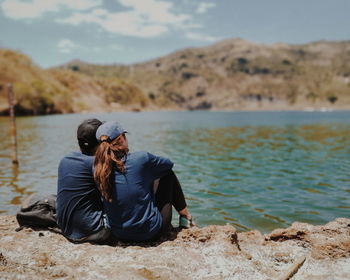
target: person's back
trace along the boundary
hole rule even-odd
[[[154,180],[161,177],[169,172],[173,166],[172,162],[166,158],[158,157],[146,152],[136,152],[127,154],[125,161],[125,169],[128,170],[124,173],[115,170],[115,180],[112,198],[111,202],[104,200],[105,211],[108,217],[109,223],[113,232],[118,238],[134,240],[146,240],[154,236],[160,229],[162,225],[162,217],[155,204],[154,193],[152,188]]]
[[[92,169],[93,163],[93,157],[77,152],[72,152],[64,157],[59,164],[58,173],[57,196],[57,222],[66,237],[72,240],[78,240],[99,231],[103,226],[102,220],[103,212],[103,206],[98,189],[95,186]]]
[[[96,132],[96,138],[100,143],[95,153],[94,170],[94,177],[102,196],[110,227],[116,237],[125,240],[139,241],[154,240],[171,227],[171,220],[172,207],[173,205],[180,215],[179,222],[180,227],[188,227],[193,225],[191,216],[187,209],[185,198],[177,178],[172,170],[173,164],[169,159],[161,157],[145,152],[129,153],[128,141],[126,137],[126,132],[117,121],[110,121],[101,125]]]
[[[73,152],[65,156],[60,162],[58,170],[57,195],[57,210],[56,217],[57,223],[66,237],[73,241],[80,242],[86,241],[97,242],[102,242],[109,237],[110,231],[107,227],[104,216],[103,206],[100,193],[96,186],[93,176],[93,156],[98,145],[95,136],[96,130],[102,123],[96,119],[89,119],[80,124],[77,131],[77,136],[79,145],[81,152]]]

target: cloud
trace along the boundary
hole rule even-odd
[[[135,0],[119,0],[119,3],[124,6],[132,9],[131,12],[141,16],[145,16],[149,21],[158,23],[169,24],[180,24],[191,17],[187,15],[183,14],[177,15],[171,11],[174,7],[173,8],[173,3],[164,1],[154,0],[141,0],[143,1]]]
[[[57,22],[62,23],[77,25],[84,23],[93,23],[98,25],[108,32],[116,33],[129,36],[144,37],[155,37],[167,32],[172,28],[177,29],[186,27],[190,20],[191,16],[181,13],[178,14],[173,12],[173,4],[169,2],[157,0],[145,0],[141,1],[137,0],[118,0],[119,4],[128,9],[121,12],[110,12],[104,9],[96,9],[88,13],[75,13],[71,16],[67,18],[57,20]]]
[[[111,47],[110,48],[114,50],[121,51],[119,50],[124,50],[124,46],[119,44],[113,44],[109,46]]]
[[[196,11],[197,14],[201,14],[205,13],[211,8],[217,7],[216,6],[216,4],[214,3],[205,2],[201,2],[198,7]]]
[[[185,35],[186,38],[191,40],[202,41],[211,42],[218,41],[220,38],[203,34],[198,33],[194,32],[187,32]]]
[[[74,49],[78,48],[78,44],[77,46],[75,43],[68,39],[61,39],[58,43],[57,47],[61,53],[71,53]]]
[[[31,19],[40,17],[44,14],[48,12],[58,12],[66,8],[76,11],[81,11],[102,5],[103,0],[31,0],[27,1],[23,0],[6,0],[1,3],[1,8],[5,16],[14,19]]]
[[[179,11],[177,6],[168,0],[114,0],[121,6],[119,11],[113,12],[103,8],[103,4],[104,0],[4,0],[0,1],[0,6],[5,16],[18,20],[39,18],[49,12],[53,13],[66,12],[67,16],[64,18],[53,18],[57,23],[74,25],[89,24],[94,24],[111,33],[144,38],[149,38],[156,37],[171,31],[178,31],[185,32],[194,28],[201,28],[202,26],[194,23],[191,15]],[[217,38],[196,33],[188,32],[186,37],[192,40],[211,41],[215,41]],[[71,52],[74,47],[72,42],[66,39],[61,39],[59,46],[61,52]],[[215,3],[203,2],[197,6],[196,13],[204,13],[210,8],[215,7]]]

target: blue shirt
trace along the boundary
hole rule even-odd
[[[156,156],[146,152],[136,152],[127,154],[125,161],[126,173],[115,172],[115,185],[111,204],[103,199],[105,209],[111,229],[116,236],[122,239],[139,241],[144,240],[148,240],[157,234],[161,228],[162,224],[162,217],[155,204],[155,199],[153,189],[154,180],[166,175],[173,168],[173,163],[168,159]]]
[[[72,152],[64,157],[60,162],[58,170],[57,199],[57,208],[56,215],[58,224],[66,237],[75,240],[88,236],[102,229],[103,225],[103,205],[100,193],[95,185],[92,170],[94,158],[83,154],[79,152]]]

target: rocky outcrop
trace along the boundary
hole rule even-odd
[[[156,243],[127,243],[117,242],[112,245],[74,244],[66,240],[62,235],[44,230],[24,229],[16,232],[18,225],[14,217],[0,216],[0,279],[190,279],[291,279],[350,279],[350,219],[339,218],[323,226],[315,226],[298,222],[286,229],[278,229],[267,235],[263,235],[257,231],[237,233],[233,226],[209,226],[202,228],[193,228],[180,231],[175,229]]]
[[[299,240],[301,244],[310,248],[311,256],[317,259],[350,257],[350,224],[348,219],[338,219],[332,222],[331,222],[324,226],[314,226],[303,223],[293,223],[292,226],[286,229],[278,229],[274,231],[266,237],[266,240],[271,241]]]

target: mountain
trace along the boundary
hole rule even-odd
[[[17,115],[30,115],[95,111],[122,110],[139,110],[144,107],[148,106],[148,100],[138,88],[116,77],[92,77],[75,71],[60,69],[53,69],[45,70],[36,65],[25,55],[15,51],[7,49],[0,49],[0,114],[8,114],[7,89],[7,84],[12,83],[15,96],[15,110]]]
[[[21,53],[5,49],[0,49],[0,91],[4,91],[6,83],[10,82],[14,84],[17,112],[24,114],[37,114],[94,111],[157,110],[163,109],[182,110],[288,110],[319,109],[323,107],[338,109],[350,109],[350,41],[321,41],[300,45],[280,44],[262,45],[240,39],[229,39],[207,47],[183,49],[165,56],[142,63],[130,65],[95,65],[76,60],[55,68],[44,70],[37,66],[27,57]],[[4,94],[0,94],[0,111],[6,112]]]
[[[31,61],[27,56],[15,51],[4,49],[0,49],[0,102],[2,111],[7,109],[6,89],[6,85],[11,82],[14,86],[16,110],[21,114],[39,114],[52,113],[57,111],[66,112],[70,112],[70,107],[69,103],[70,97],[69,92],[55,79],[45,71],[42,70]],[[61,111],[59,108],[68,108]]]
[[[301,45],[276,44],[268,45],[257,44],[239,39],[229,39],[207,47],[183,49],[169,55],[143,63],[131,65],[94,65],[76,61],[66,64],[63,68],[76,70],[92,77],[112,77],[116,76],[140,88],[156,106],[185,109],[245,110],[256,109],[302,109],[306,107],[321,107],[350,108],[350,41],[338,42],[332,42],[322,41]]]

